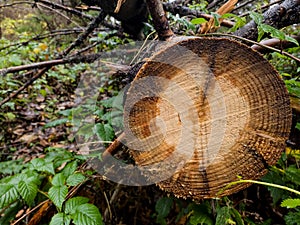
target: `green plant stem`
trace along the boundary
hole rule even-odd
[[[294,193],[298,195],[300,195],[300,191],[298,191],[288,187],[276,184],[264,182],[263,181],[247,180],[240,180],[232,182],[229,184],[218,193],[219,194],[225,190],[226,189],[234,185],[242,183],[251,183],[263,185],[277,188],[281,189]]]

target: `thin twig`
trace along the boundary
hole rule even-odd
[[[54,9],[58,9],[63,10],[69,13],[79,16],[81,18],[85,18],[91,20],[95,19],[93,17],[93,16],[83,13],[80,11],[76,9],[66,6],[62,5],[52,1],[51,2],[46,0],[36,0],[37,3],[43,3],[44,5],[48,5],[50,7]]]
[[[33,208],[29,211],[27,212],[17,220],[12,223],[11,225],[15,225],[17,224],[23,219],[34,211],[39,208],[45,204],[50,202],[50,200],[48,199],[44,201],[39,204]]]
[[[101,53],[98,53],[94,54],[90,54],[81,56],[77,56],[77,54],[73,55],[70,57],[68,57],[61,59],[52,60],[34,63],[26,65],[16,66],[3,69],[0,69],[0,75],[4,76],[5,75],[8,73],[13,73],[25,70],[38,69],[44,67],[53,66],[62,64],[73,63],[78,63],[82,62],[85,63],[90,63],[101,56]]]
[[[83,43],[83,42],[94,29],[105,19],[106,15],[102,10],[97,17],[93,19],[93,20],[88,27],[84,33],[80,34],[78,38],[66,49],[60,54],[60,57],[63,57],[70,53],[76,46],[78,46]]]
[[[103,153],[102,156],[103,162],[109,155],[113,155],[116,151],[121,145],[122,138],[123,140],[125,136],[124,132],[123,134],[122,132],[121,135],[112,142],[109,146]]]
[[[68,21],[74,24],[78,27],[80,27],[80,29],[84,30],[84,28],[80,26],[77,22],[74,21],[69,17],[55,9],[52,8],[44,4],[37,2],[37,6],[40,6],[52,11],[64,18]]]
[[[32,41],[36,41],[41,40],[46,38],[51,37],[62,35],[67,35],[76,33],[80,33],[84,31],[83,30],[78,28],[73,28],[75,29],[71,29],[65,30],[67,29],[61,30],[54,30],[48,33],[44,34],[40,34],[35,36],[31,38],[26,41],[19,42],[10,44],[0,48],[0,51],[7,49],[7,48],[23,46],[27,45]]]

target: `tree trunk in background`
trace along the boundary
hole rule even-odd
[[[264,18],[263,22],[276,28],[279,29],[293,24],[300,23],[300,0],[285,0],[282,4],[278,5],[275,5],[268,10],[263,14]],[[236,31],[234,34],[238,36],[247,38],[253,40],[257,40],[258,35],[258,31],[256,23],[253,21],[251,21],[243,27]]]

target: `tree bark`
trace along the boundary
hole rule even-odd
[[[278,5],[275,5],[268,10],[263,14],[264,18],[263,23],[270,25],[278,29],[288,26],[293,24],[300,23],[300,0],[285,0],[282,4]],[[251,21],[243,27],[238,30],[234,33],[237,36],[244,37],[251,40],[257,40],[258,35],[258,31],[256,23],[253,21]]]
[[[158,34],[160,40],[166,40],[173,36],[174,34],[169,25],[168,20],[167,18],[161,2],[160,0],[146,0],[148,7],[149,10],[153,20],[154,27]]]

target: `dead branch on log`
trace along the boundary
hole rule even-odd
[[[264,40],[260,42],[259,43],[263,45],[275,48],[281,50],[288,48],[295,47],[297,47],[298,46],[294,43],[287,41],[283,41],[276,38],[271,38],[273,39]],[[255,44],[256,45],[252,45],[251,48],[260,52],[263,53],[269,52],[269,50],[260,46]],[[292,37],[300,43],[300,36],[292,36]]]
[[[153,20],[154,27],[158,34],[160,40],[167,40],[174,35],[174,34],[169,25],[168,20],[165,13],[161,2],[159,1],[161,0],[146,0],[149,10]]]
[[[235,5],[236,4],[238,0],[229,0],[219,8],[216,12],[217,14],[222,15],[223,15],[230,12],[234,9]],[[202,25],[200,30],[199,33],[204,34],[209,32],[213,32],[216,31],[217,27],[215,27],[215,18],[211,18],[210,20]],[[221,22],[224,19],[219,18],[221,19],[217,19]]]
[[[257,45],[263,48],[265,48],[271,51],[277,52],[294,60],[300,63],[300,59],[289,53],[276,48],[271,47],[257,42],[243,37],[238,36],[231,34],[213,33],[208,33],[210,34],[205,34],[200,36],[215,36],[228,37],[237,39],[242,41],[246,43],[249,43],[253,45]]]
[[[264,19],[263,22],[278,29],[288,26],[293,24],[300,23],[300,0],[285,0],[282,4],[278,5],[275,5],[268,10],[263,14]],[[258,31],[256,23],[254,21],[250,21],[250,22],[235,32],[234,31],[234,35],[242,37],[246,37],[248,39],[253,40],[257,40],[258,35]]]

